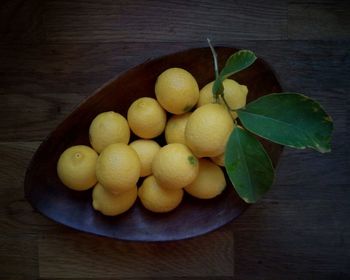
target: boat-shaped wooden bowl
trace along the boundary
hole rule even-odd
[[[169,55],[148,61],[129,70],[104,85],[82,103],[54,130],[40,146],[33,157],[26,173],[24,187],[26,197],[33,207],[44,215],[57,222],[78,230],[95,234],[124,240],[143,241],[163,241],[178,240],[197,236],[209,232],[218,228],[238,217],[248,206],[245,202],[240,199],[227,178],[227,189],[219,196],[210,200],[199,200],[186,195],[179,207],[170,213],[162,214],[156,214],[144,209],[139,200],[135,204],[130,210],[123,214],[115,217],[107,217],[94,210],[91,205],[91,190],[80,192],[70,190],[61,183],[56,172],[56,164],[61,153],[67,148],[73,145],[82,144],[89,145],[88,129],[91,122],[96,115],[102,112],[112,110],[120,113],[126,116],[128,108],[133,101],[142,96],[154,97],[154,86],[157,78],[160,73],[170,67],[181,67],[192,73],[201,88],[214,79],[212,57],[209,48],[196,48]],[[259,59],[251,67],[232,77],[240,83],[247,85],[249,90],[248,102],[263,95],[274,92],[280,92],[281,88],[272,70],[263,60]],[[280,145],[270,143],[262,141],[276,166],[282,149]],[[217,50],[220,68],[227,58],[238,49],[219,46]],[[160,142],[165,141],[159,137]]]

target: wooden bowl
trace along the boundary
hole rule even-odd
[[[210,200],[199,200],[186,195],[179,207],[170,213],[162,214],[151,213],[142,206],[139,199],[130,210],[120,216],[112,217],[105,216],[93,210],[92,205],[91,190],[80,192],[70,190],[61,183],[56,172],[56,164],[61,153],[67,148],[73,145],[82,144],[89,145],[88,129],[91,122],[96,115],[102,112],[112,110],[120,113],[126,116],[127,110],[131,103],[138,98],[144,96],[154,97],[154,86],[158,75],[169,67],[181,67],[192,73],[196,79],[200,88],[214,79],[212,57],[209,48],[196,48],[161,57],[144,63],[129,70],[105,84],[76,108],[47,138],[40,146],[33,157],[27,170],[24,185],[26,197],[33,207],[46,216],[55,221],[75,229],[95,234],[124,240],[143,241],[163,241],[178,240],[197,236],[214,230],[231,221],[242,213],[249,206],[240,199],[227,178],[228,185],[225,191],[219,196]],[[280,92],[281,88],[274,74],[268,65],[259,58],[254,65],[233,77],[237,81],[248,86],[249,90],[248,102],[263,95],[274,92]],[[282,146],[262,141],[276,166],[282,150]],[[220,68],[224,65],[225,60],[238,49],[233,48],[219,47],[217,50]],[[158,141],[162,142],[165,140],[159,137]]]

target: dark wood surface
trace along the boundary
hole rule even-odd
[[[2,278],[83,279],[90,278],[128,279],[350,279],[350,183],[349,118],[350,84],[350,1],[255,1],[251,0],[227,1],[128,1],[82,1],[6,0],[0,2],[0,230],[0,274]],[[47,135],[84,99],[96,89],[115,75],[150,58],[194,47],[206,46],[205,37],[210,37],[215,44],[251,49],[273,66],[284,89],[304,93],[320,101],[329,114],[334,118],[333,153],[321,155],[313,151],[285,149],[278,168],[276,181],[270,192],[260,201],[248,209],[239,219],[207,235],[184,241],[161,243],[139,243],[118,241],[78,232],[52,222],[35,211],[24,198],[23,183],[25,171],[34,152]]]

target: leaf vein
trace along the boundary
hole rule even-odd
[[[257,114],[246,110],[244,112],[249,115],[249,114],[257,117],[267,119],[273,122],[281,123],[298,131],[299,131],[304,134],[307,138],[313,142],[314,142],[312,135],[311,135],[305,130],[301,129],[301,128],[290,123],[286,122],[282,120],[274,119],[265,115],[261,114]]]
[[[242,156],[244,166],[247,174],[248,174],[249,188],[248,188],[251,194],[251,196],[253,196],[252,187],[251,175],[249,169],[246,159],[243,147],[242,148],[241,141],[239,134],[237,138],[238,140],[239,150]],[[255,195],[254,196],[255,198]]]

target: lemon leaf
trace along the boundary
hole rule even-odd
[[[219,76],[221,80],[222,81],[229,77],[230,76],[247,68],[254,63],[257,58],[253,51],[247,50],[240,50],[233,54],[228,58],[224,67],[221,71]]]
[[[331,151],[330,145],[333,123],[331,117],[327,115],[321,106],[315,101],[304,95],[296,93],[273,93],[262,97],[250,103],[244,108],[238,110],[237,112],[240,120],[246,129],[264,138],[276,143],[294,148],[304,149],[305,148],[312,148],[322,153]]]
[[[225,158],[225,165],[226,171],[238,195],[247,203],[254,203],[264,194],[268,191],[273,182],[274,176],[274,171],[271,160],[261,143],[249,132],[239,127],[236,127],[231,134],[226,147]]]
[[[257,58],[253,52],[249,50],[242,50],[238,51],[230,56],[227,60],[224,67],[218,75],[217,71],[217,67],[216,54],[214,50],[211,46],[209,40],[209,44],[212,50],[215,67],[216,78],[212,90],[214,98],[218,98],[219,95],[223,95],[224,90],[223,83],[222,83],[225,79],[234,74],[247,68],[254,63]]]
[[[212,91],[213,95],[217,100],[221,94],[222,94],[224,90],[223,83],[219,77],[217,77],[213,85]]]

